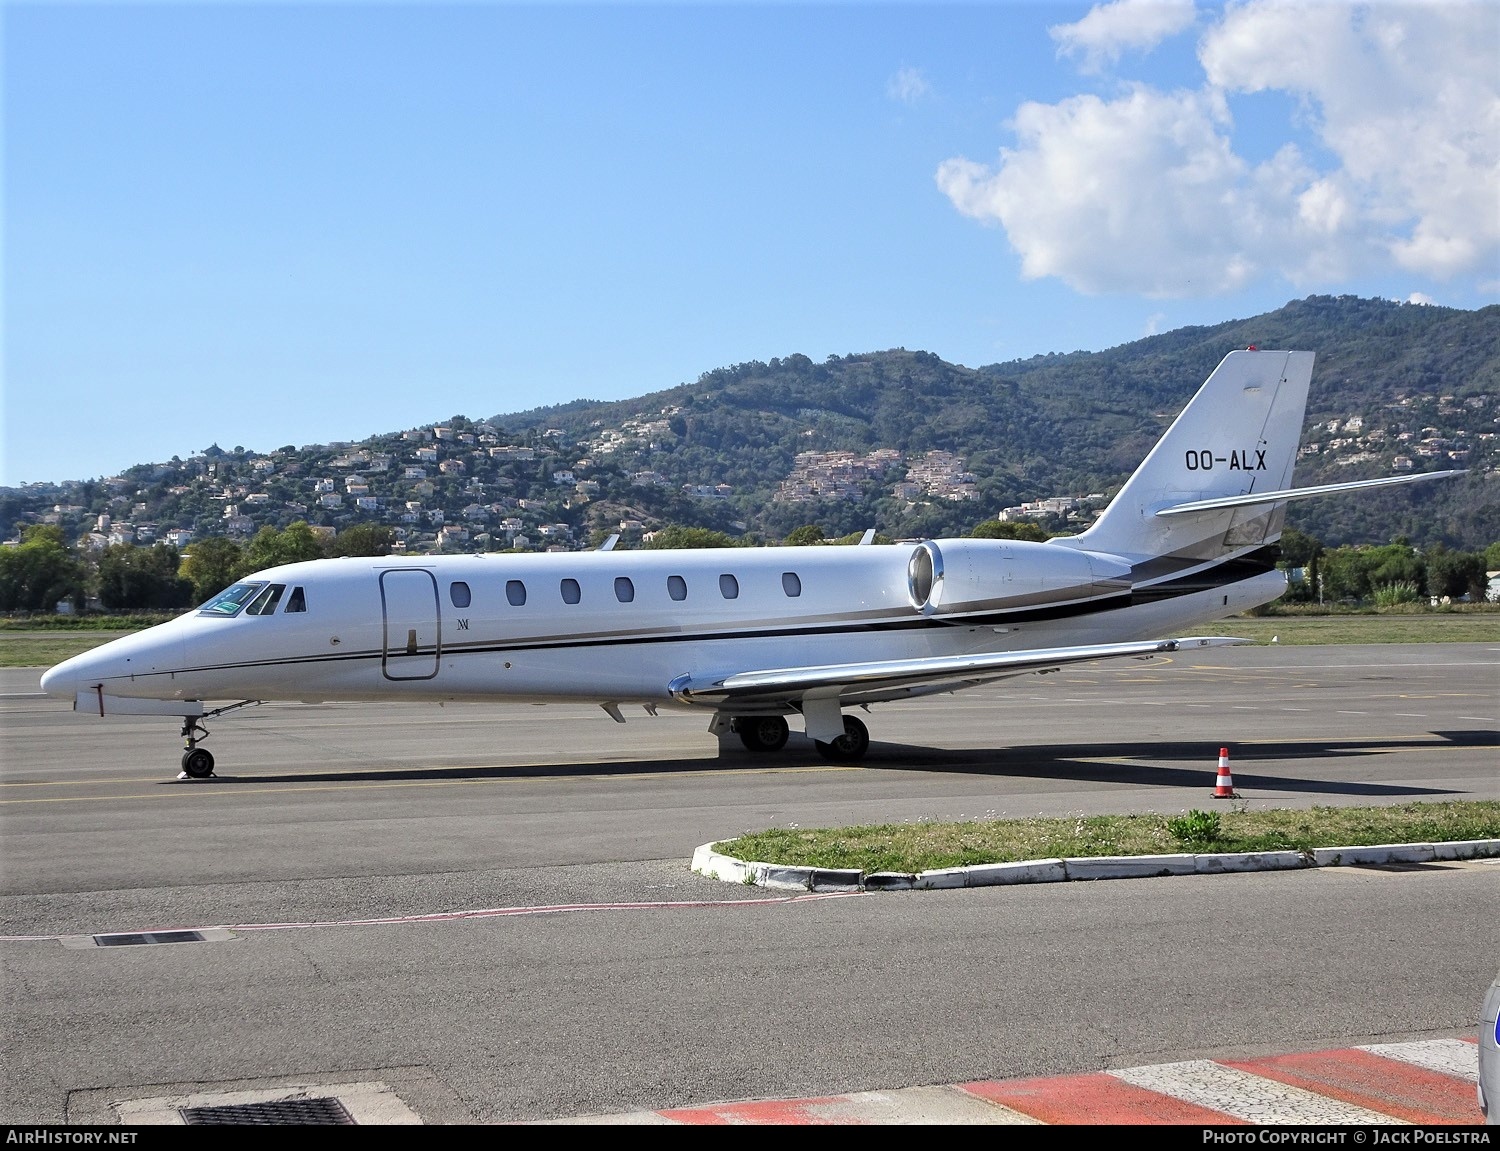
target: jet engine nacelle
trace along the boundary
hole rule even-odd
[[[1130,593],[1131,584],[1130,564],[1120,558],[1042,543],[987,539],[954,539],[919,543],[908,562],[908,595],[913,606],[924,613],[937,615],[1060,604]]]

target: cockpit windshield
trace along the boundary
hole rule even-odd
[[[221,592],[202,605],[199,610],[200,614],[228,618],[238,615],[245,605],[268,585],[264,582],[248,582],[236,584]]]
[[[285,585],[279,584],[272,584],[262,591],[245,609],[247,615],[269,615],[274,614],[277,605],[285,589]]]

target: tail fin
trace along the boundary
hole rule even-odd
[[[1286,495],[1298,449],[1314,359],[1313,352],[1235,350],[1225,357],[1095,523],[1078,536],[1055,541],[1073,547],[1136,559],[1148,557],[1175,560],[1174,566],[1209,561],[1274,543],[1281,535],[1286,499],[1267,502],[1258,495]],[[1222,500],[1214,507],[1182,506]]]

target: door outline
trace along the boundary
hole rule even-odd
[[[438,673],[441,648],[440,603],[434,573],[425,569],[387,569],[380,574],[383,629],[383,649],[382,670],[385,678],[391,680],[423,680],[435,678]]]

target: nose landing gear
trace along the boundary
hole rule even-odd
[[[211,752],[196,746],[199,740],[209,735],[208,731],[195,717],[184,717],[181,735],[184,740],[185,750],[181,759],[181,764],[183,775],[190,778],[205,778],[213,776],[214,758]]]
[[[215,759],[211,753],[196,745],[210,734],[206,727],[201,723],[201,719],[214,717],[242,708],[260,705],[260,700],[245,700],[205,712],[198,716],[184,716],[181,731],[185,749],[181,759],[181,773],[178,778],[205,779],[213,776]]]

